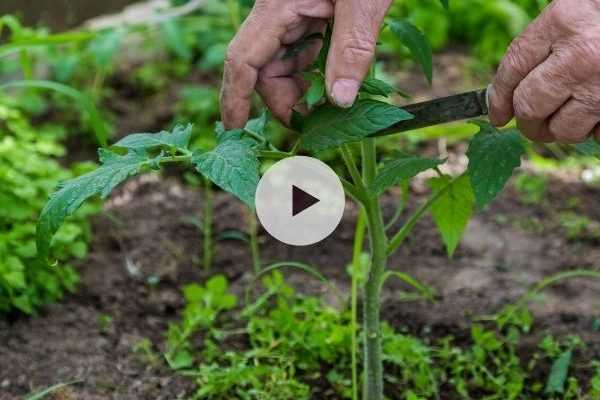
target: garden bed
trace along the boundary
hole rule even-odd
[[[160,347],[164,341],[163,333],[183,305],[179,289],[186,283],[203,281],[209,274],[200,268],[201,234],[186,219],[201,214],[201,194],[174,179],[146,176],[128,183],[112,197],[103,216],[97,218],[94,224],[95,237],[88,260],[80,264],[81,282],[78,292],[46,310],[36,318],[16,317],[0,323],[0,369],[2,373],[0,400],[18,399],[31,391],[58,383],[76,380],[81,382],[64,390],[62,399],[183,399],[192,387],[185,378],[175,375],[159,362],[155,365],[134,349],[144,337]],[[594,240],[568,242],[557,219],[558,211],[570,209],[594,219],[600,219],[599,190],[587,188],[576,183],[552,180],[547,198],[541,205],[527,206],[520,203],[514,190],[509,190],[488,210],[480,214],[471,222],[463,242],[453,260],[449,260],[432,222],[428,218],[419,224],[413,237],[392,259],[391,265],[412,275],[436,289],[439,296],[433,305],[422,302],[399,302],[397,296],[403,286],[390,282],[384,296],[383,318],[393,326],[424,338],[467,337],[473,318],[499,311],[502,306],[518,299],[527,288],[552,274],[578,267],[590,267],[600,258],[600,248]],[[523,340],[522,354],[533,353],[540,338],[547,332],[559,337],[576,332],[588,346],[585,352],[576,352],[571,374],[585,382],[588,377],[578,367],[600,356],[600,334],[591,328],[598,317],[600,288],[595,281],[575,279],[561,283],[546,290],[542,301],[532,304],[535,320],[532,333]],[[277,243],[264,232],[260,234],[263,260],[300,260],[314,265],[345,294],[350,283],[345,270],[350,256],[356,210],[349,204],[343,223],[332,237],[319,245],[308,248],[293,248]],[[244,242],[219,242],[213,273],[223,273],[229,278],[233,291],[241,295],[249,282],[252,268],[249,253]],[[243,229],[244,209],[227,194],[217,196],[215,211],[217,232],[232,228]],[[297,272],[289,272],[288,281],[301,292],[322,295],[335,302],[321,283]],[[391,213],[394,201],[389,197],[385,200]],[[532,233],[528,221],[534,221],[536,233]],[[580,204],[573,206],[573,198],[580,198]]]

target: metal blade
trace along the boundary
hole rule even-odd
[[[376,133],[370,136],[383,136],[430,126],[488,115],[487,96],[487,88],[474,91],[406,106],[401,108],[414,115],[414,119],[400,122],[386,129]]]

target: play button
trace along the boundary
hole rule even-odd
[[[300,213],[318,203],[320,200],[301,189],[294,185],[292,185],[292,216],[295,216]]]
[[[289,245],[304,246],[317,243],[328,237],[335,230],[342,218],[345,206],[345,196],[343,186],[334,171],[324,163],[314,158],[297,156],[280,161],[267,170],[259,183],[256,194],[256,210],[259,220],[268,233],[278,240]]]

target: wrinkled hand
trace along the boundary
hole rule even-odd
[[[530,140],[546,142],[579,143],[594,135],[600,141],[600,0],[554,0],[532,24],[511,45],[507,54],[501,64],[490,91],[490,120],[497,126],[506,125],[514,115],[520,129]]]
[[[306,83],[297,75],[315,61],[322,45],[320,40],[312,41],[293,58],[283,58],[286,47],[313,33],[324,32],[328,20],[335,16],[331,48],[327,59],[326,78],[327,93],[333,102],[342,107],[350,107],[354,102],[362,81],[366,75],[373,60],[378,32],[392,0],[257,0],[251,13],[229,46],[225,63],[221,102],[222,121],[227,129],[240,128],[244,126],[249,116],[251,97],[255,88],[274,116],[285,122],[289,122],[293,108],[306,90]]]

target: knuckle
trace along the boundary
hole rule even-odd
[[[343,52],[342,56],[344,61],[349,64],[361,64],[370,63],[373,57],[374,57],[376,44],[374,38],[362,37],[354,37],[352,38],[348,38],[344,41],[343,48]]]
[[[586,115],[597,115],[600,111],[600,100],[597,95],[590,93],[586,93],[581,95],[575,95],[574,99],[578,101],[580,105],[581,112]]]
[[[510,69],[514,71],[521,76],[525,76],[529,71],[529,64],[527,58],[529,53],[524,43],[524,38],[517,38],[511,44],[505,58],[504,68]]]
[[[524,90],[519,86],[515,92],[513,103],[515,114],[518,120],[519,119],[531,121],[542,119],[543,117],[529,97],[524,94]]]
[[[589,78],[589,74],[597,71],[600,64],[600,49],[598,45],[598,35],[592,36],[581,35],[573,38],[567,46],[568,59],[569,63],[577,77],[582,78]]]
[[[548,128],[550,133],[559,143],[568,144],[576,144],[584,142],[587,138],[587,133],[583,133],[563,125],[559,123],[551,123]]]

